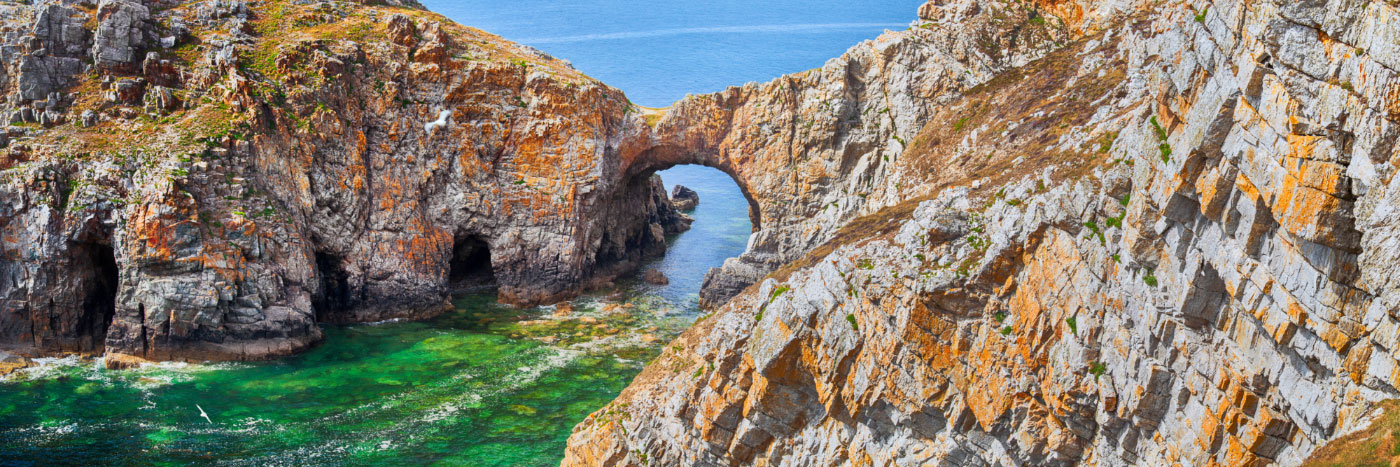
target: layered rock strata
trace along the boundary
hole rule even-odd
[[[1046,2],[1013,4],[937,1],[921,8],[921,19],[976,38],[976,17],[1039,9],[1068,36],[1043,58],[962,85],[903,127],[915,128],[877,186],[915,194],[902,201],[887,189],[862,198],[889,207],[849,221],[829,220],[827,242],[740,293],[680,337],[613,402],[576,427],[564,465],[1129,465],[1297,465],[1330,440],[1362,424],[1375,402],[1399,396],[1400,297],[1391,271],[1400,261],[1400,180],[1395,177],[1400,94],[1396,7],[1386,2]],[[916,63],[895,67],[903,77],[937,75],[942,69]],[[772,84],[799,94],[817,91],[784,77]],[[924,33],[914,30],[886,34],[876,45]],[[924,54],[950,53],[946,43],[924,43]],[[836,195],[817,187],[809,196]]]

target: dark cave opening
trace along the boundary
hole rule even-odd
[[[86,262],[88,267],[81,279],[86,283],[81,301],[81,314],[75,334],[82,340],[79,344],[83,351],[97,351],[104,347],[107,331],[115,316],[117,295],[119,284],[119,272],[114,250],[110,245],[95,243],[83,243],[78,246],[75,258],[81,262]]]
[[[492,263],[489,244],[480,237],[468,235],[455,238],[449,263],[448,286],[454,292],[466,292],[487,291],[495,288],[496,284]]]
[[[347,310],[351,302],[351,291],[348,281],[348,273],[344,270],[344,257],[326,252],[315,252],[315,259],[317,270],[320,278],[321,292],[319,297],[313,304],[317,322],[328,321],[329,315]]]

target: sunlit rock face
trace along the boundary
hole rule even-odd
[[[0,113],[8,124],[0,138],[0,344],[49,351],[106,352],[113,367],[148,359],[248,359],[290,354],[319,340],[321,322],[358,322],[427,317],[444,310],[450,289],[465,280],[495,281],[502,302],[524,306],[558,301],[607,282],[665,248],[664,237],[685,227],[651,170],[633,170],[627,161],[650,137],[642,116],[620,92],[588,78],[561,61],[408,5],[107,1],[94,8],[58,2],[2,5]]]
[[[617,400],[578,425],[564,465],[861,465],[990,464],[1297,465],[1330,440],[1357,427],[1375,401],[1396,397],[1400,287],[1392,272],[1400,260],[1400,183],[1394,176],[1400,89],[1396,7],[1386,2],[1041,2],[1037,5],[949,1],[926,4],[910,31],[891,32],[818,70],[681,102],[657,127],[688,116],[691,128],[735,128],[715,153],[762,161],[764,142],[807,131],[804,118],[785,126],[745,117],[808,101],[801,96],[846,96],[852,108],[885,108],[900,140],[831,151],[804,151],[803,139],[773,152],[793,161],[744,176],[764,222],[743,261],[761,252],[767,234],[794,251],[782,267],[755,267],[758,280],[666,348]],[[987,28],[1018,23],[1047,25],[1045,39],[1003,44],[1001,55],[1025,54],[1016,67],[950,72],[946,62],[902,59],[839,73],[844,60],[860,56],[955,56],[969,49],[954,44],[994,37]],[[829,74],[938,91],[862,94],[814,77]],[[792,205],[851,210],[788,217],[764,196],[790,186]],[[835,120],[813,119],[813,134],[838,139],[848,134]],[[810,172],[829,185],[784,182],[757,189],[764,177],[798,179]],[[733,101],[761,89],[772,99],[761,106]],[[842,181],[863,177],[871,183],[864,192]],[[903,44],[898,53],[878,54],[882,44]]]

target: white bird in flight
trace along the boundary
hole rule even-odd
[[[212,424],[212,421],[205,411],[202,408],[202,407],[197,404],[196,405],[197,409],[198,408],[200,412],[200,416],[202,416],[208,423]]]

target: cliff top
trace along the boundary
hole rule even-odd
[[[306,131],[324,107],[317,95],[329,91],[328,85],[346,73],[368,78],[377,94],[393,93],[395,61],[417,68],[436,67],[439,72],[471,73],[480,69],[519,68],[522,77],[540,74],[569,86],[602,86],[566,62],[478,29],[460,25],[413,2],[376,3],[272,0],[245,3],[217,1],[143,3],[125,0],[109,0],[96,5],[90,2],[2,6],[8,18],[0,28],[8,48],[4,62],[38,56],[52,71],[36,74],[20,63],[17,72],[0,72],[0,85],[7,79],[18,81],[18,86],[6,86],[0,115],[13,123],[0,139],[0,169],[51,156],[82,160],[98,153],[195,153],[251,137],[259,107],[285,116],[293,131]],[[412,96],[399,96],[401,105],[417,104]],[[129,26],[130,34],[112,32]]]

